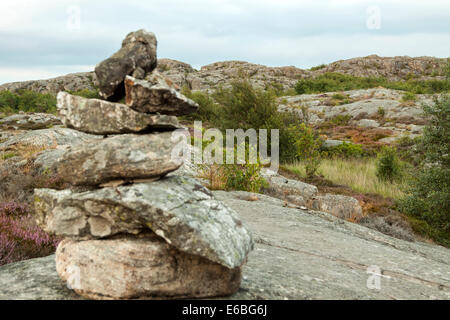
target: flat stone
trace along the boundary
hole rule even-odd
[[[123,41],[121,49],[107,59],[101,62],[96,66],[95,71],[101,96],[105,99],[113,101],[119,101],[124,95],[123,83],[126,75],[142,73],[147,73],[156,68],[157,62],[156,47],[157,49],[157,41],[154,34],[141,29],[135,32],[129,33]]]
[[[11,137],[0,144],[0,150],[6,150],[21,146],[28,146],[46,148],[53,148],[62,145],[75,145],[83,143],[101,139],[102,137],[95,135],[88,134],[68,128],[58,128],[54,128],[35,130],[22,133]]]
[[[74,185],[97,185],[114,180],[129,180],[161,177],[172,171],[178,169],[182,164],[182,159],[176,157],[172,157],[172,152],[179,142],[171,140],[172,136],[172,132],[163,132],[143,135],[127,134],[114,136],[90,143],[83,144],[72,147],[66,152],[54,166],[59,175],[64,181]]]
[[[61,121],[55,116],[51,114],[41,113],[19,113],[0,119],[0,129],[19,130],[32,130],[43,129],[51,127],[55,125],[61,125]]]
[[[231,295],[238,290],[241,280],[241,268],[230,269],[201,257],[179,251],[155,235],[147,235],[138,237],[128,236],[122,236],[114,239],[100,240],[76,241],[67,239],[62,241],[59,245],[56,252],[56,269],[61,278],[77,293],[87,298],[102,299],[123,299],[161,297],[190,298],[199,298]]]
[[[88,239],[105,238],[120,233],[128,233],[135,234],[149,229],[175,247],[184,252],[201,256],[230,268],[241,266],[246,260],[247,255],[253,247],[251,235],[233,211],[215,199],[208,189],[202,186],[194,179],[189,177],[171,176],[154,182],[140,183],[112,188],[106,188],[78,193],[68,190],[35,189],[35,210],[38,224],[47,232],[76,239]]]
[[[158,113],[172,115],[185,115],[194,112],[199,108],[198,104],[183,95],[158,77],[154,75],[154,81],[141,80],[128,76],[125,78],[126,104],[136,111],[148,113]]]
[[[177,118],[173,116],[159,115],[151,115],[137,112],[122,104],[109,102],[104,100],[96,99],[89,99],[78,96],[71,95],[65,92],[59,92],[57,98],[57,106],[59,115],[65,126],[84,132],[95,134],[135,133],[148,130],[173,130],[178,128],[179,124]]]

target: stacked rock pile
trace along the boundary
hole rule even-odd
[[[178,142],[171,138],[173,131],[179,127],[177,116],[195,111],[199,106],[182,95],[156,71],[156,39],[153,33],[140,30],[127,35],[119,51],[95,68],[101,95],[105,100],[89,99],[60,92],[57,98],[59,116],[64,125],[79,131],[104,136],[98,140],[70,147],[58,160],[53,168],[72,188],[64,190],[35,189],[35,208],[38,224],[47,232],[64,237],[56,251],[56,266],[58,274],[77,293],[88,298],[119,299],[162,297],[204,297],[230,295],[240,287],[242,267],[253,244],[250,234],[232,210],[213,197],[209,190],[190,177],[167,174],[176,170],[182,165],[182,159],[171,156]],[[116,103],[124,98],[126,104]]]

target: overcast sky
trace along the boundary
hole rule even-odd
[[[127,33],[141,28],[155,32],[158,40],[158,57],[165,57],[184,61],[197,68],[213,62],[227,60],[241,60],[273,66],[293,65],[302,68],[306,68],[343,59],[374,54],[382,56],[393,56],[397,55],[450,57],[450,0],[372,0],[317,0],[313,1],[293,0],[131,0],[122,1],[106,0],[93,1],[89,0],[21,0],[7,1],[1,0],[0,7],[0,83],[23,80],[42,79],[73,72],[92,70],[97,63],[114,53]]]

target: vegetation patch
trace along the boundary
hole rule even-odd
[[[309,79],[302,79],[298,81],[295,87],[297,94],[305,94],[331,92],[373,88],[381,86],[381,87],[405,91],[416,94],[430,94],[446,92],[450,92],[450,81],[448,78],[443,80],[431,79],[433,80],[415,80],[413,77],[406,81],[390,81],[382,77],[358,77],[340,73],[328,72]]]

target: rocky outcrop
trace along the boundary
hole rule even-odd
[[[241,61],[230,61],[216,62],[202,67],[199,71],[186,63],[170,59],[158,59],[158,70],[180,88],[187,86],[194,90],[209,90],[214,89],[219,85],[226,87],[234,80],[245,74],[254,86],[261,88],[272,87],[277,90],[293,89],[299,79],[315,77],[326,72],[336,72],[363,77],[384,77],[390,80],[421,79],[443,79],[442,70],[448,60],[444,58],[424,57],[381,57],[374,55],[365,57],[361,57],[338,61],[311,69],[301,69],[293,66],[277,67],[272,67]],[[95,72],[74,74],[47,80],[31,81],[6,84],[0,86],[0,90],[7,90],[16,91],[20,89],[27,89],[40,92],[49,92],[55,94],[63,90],[77,91],[83,89],[93,89],[96,79]],[[139,69],[135,75],[142,80],[146,73]]]
[[[74,73],[45,80],[34,80],[8,83],[0,85],[0,91],[4,91],[7,90],[13,92],[24,90],[28,90],[45,94],[46,93],[55,95],[61,91],[79,91],[87,89],[92,91],[96,89],[96,76],[94,72],[82,72],[78,73]]]
[[[23,113],[16,114],[0,119],[0,130],[32,130],[43,129],[51,127],[61,124],[61,120],[57,117],[51,114],[41,113],[25,113],[21,112]]]
[[[153,81],[152,82],[139,80],[129,76],[125,78],[126,104],[136,111],[148,113],[156,113],[184,115],[194,112],[199,108],[198,104],[184,96],[168,85],[166,81],[159,79],[163,78],[159,76],[152,77]]]
[[[114,54],[109,58],[101,62],[96,66],[95,71],[101,96],[106,99],[117,101],[124,97],[123,82],[126,75],[133,75],[139,78],[143,78],[145,74],[150,72],[156,68],[157,60],[156,52],[157,46],[157,41],[154,34],[141,29],[135,32],[129,33],[123,41],[121,49]]]
[[[173,131],[177,126],[166,126],[167,132],[150,132],[155,121],[177,123],[176,116],[194,111],[195,102],[189,103],[191,110],[182,103],[190,102],[156,72],[148,74],[156,66],[150,62],[156,59],[156,40],[153,34],[141,30],[126,37],[120,51],[97,67],[103,97],[113,100],[121,90],[125,77],[139,83],[144,89],[144,93],[135,94],[134,88],[127,88],[126,99],[136,111],[125,105],[94,99],[86,99],[63,93],[58,94],[58,110],[65,124],[81,131],[106,135],[95,141],[69,146],[52,154],[53,170],[72,188],[64,190],[35,189],[34,198],[38,224],[47,232],[69,238],[60,243],[56,252],[57,272],[63,280],[72,285],[72,270],[78,270],[77,287],[71,287],[79,294],[89,298],[102,298],[123,299],[157,296],[184,297],[204,297],[228,295],[238,290],[241,280],[241,269],[253,247],[251,235],[232,211],[214,198],[211,193],[192,178],[173,176],[162,178],[180,167],[184,161],[178,151],[179,139],[173,139]],[[135,108],[148,105],[147,89],[159,91],[160,87],[164,90],[156,110]],[[151,79],[157,79],[158,84],[154,87]],[[122,133],[135,130],[141,134]],[[127,76],[132,71],[134,78]],[[149,114],[157,111],[163,114]],[[144,77],[148,80],[135,80]]]
[[[83,241],[63,240],[58,247],[56,269],[62,280],[66,281],[74,291],[85,297],[97,299],[121,299],[161,297],[184,297],[197,298],[213,296],[225,296],[234,293],[240,286],[241,268],[230,269],[196,255],[187,254],[174,248],[157,236],[151,234],[136,237],[130,236],[121,236],[116,238],[101,241],[95,240]]]
[[[213,191],[214,196],[233,209],[248,227],[254,236],[256,248],[249,255],[248,263],[242,268],[242,280],[239,290],[226,299],[274,299],[278,300],[291,299],[364,299],[386,299],[391,300],[408,299],[450,299],[449,263],[450,250],[433,244],[400,240],[356,224],[347,222],[325,213],[317,211],[285,207],[283,201],[260,194],[255,202],[241,199],[245,192],[235,192]],[[80,297],[66,287],[66,283],[59,278],[55,266],[55,255],[48,257],[28,260],[0,267],[0,299],[76,299]],[[115,271],[107,270],[110,274]]]
[[[173,116],[152,114],[144,114],[139,112],[135,112],[128,107],[122,104],[110,102],[98,99],[87,99],[82,97],[71,95],[65,92],[60,92],[57,97],[58,103],[58,113],[63,123],[67,127],[72,128],[86,133],[99,134],[137,133],[142,131],[161,130],[173,130],[179,128],[179,124],[177,118]]]
[[[448,60],[444,58],[399,56],[391,57],[381,57],[377,55],[369,55],[371,56],[353,58],[345,60],[341,60],[331,63],[316,71],[316,75],[328,72],[336,72],[353,75],[359,77],[383,77],[395,81],[409,79],[430,79],[443,77],[442,70]]]
[[[420,134],[426,121],[423,115],[422,104],[432,104],[433,95],[421,94],[414,95],[415,100],[411,101],[404,101],[403,97],[404,93],[403,91],[381,88],[374,88],[373,89],[342,91],[344,92],[333,92],[317,94],[307,94],[292,96],[280,97],[278,109],[283,112],[294,112],[311,124],[314,125],[320,125],[326,122],[337,118],[348,119],[346,124],[349,125],[366,129],[379,129],[384,130],[383,134],[393,141],[408,134],[411,138]],[[339,99],[334,98],[338,95]],[[379,141],[384,142],[381,138]]]

